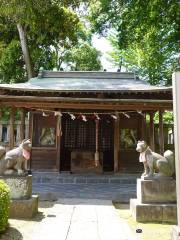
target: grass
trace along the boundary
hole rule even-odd
[[[142,234],[142,240],[171,240],[170,234],[172,229],[172,224],[158,223],[139,223],[134,220],[131,215],[130,209],[128,204],[114,203],[114,205],[118,212],[121,218],[127,221],[127,222],[133,231],[135,233],[138,228],[142,229],[143,233]]]

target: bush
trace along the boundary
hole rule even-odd
[[[10,203],[10,191],[8,186],[4,181],[0,180],[0,232],[3,232],[6,228],[8,224],[8,219]]]

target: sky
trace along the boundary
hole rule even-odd
[[[111,48],[110,44],[106,38],[102,37],[100,38],[96,35],[94,35],[92,39],[92,43],[94,47],[102,53],[101,62],[103,66],[103,69],[107,69],[107,71],[118,71],[116,70],[118,69],[111,65],[113,64],[107,60],[107,52],[112,50],[112,46]]]

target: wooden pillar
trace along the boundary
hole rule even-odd
[[[20,119],[21,123],[20,124],[20,139],[22,142],[25,138],[25,109],[21,109],[20,115]]]
[[[96,145],[95,160],[95,166],[98,168],[100,166],[99,157],[99,120],[97,120],[99,119],[95,120],[96,126],[95,132],[96,130],[95,134],[96,132]]]
[[[33,148],[32,150],[33,146],[33,113],[29,111],[28,110],[28,114],[29,128],[29,132],[28,130],[29,133],[28,138],[30,139],[32,146],[31,151],[30,158],[28,162],[30,163],[28,163],[29,165],[28,166],[31,172],[32,166],[32,154]]]
[[[150,147],[153,152],[155,150],[154,143],[154,112],[151,112],[149,113],[150,117],[150,129],[149,127],[150,133]]]
[[[1,123],[0,124],[0,143],[2,140],[2,133],[3,127]]]
[[[146,127],[147,129],[146,122],[146,114],[144,114],[143,116],[142,114],[142,119],[141,132],[141,136],[142,140],[143,140],[147,141],[146,136]]]
[[[118,172],[119,170],[119,141],[120,135],[119,137],[120,132],[119,125],[119,116],[120,115],[116,114],[117,120],[115,120],[114,125],[114,172]]]
[[[177,72],[173,74],[173,103],[174,117],[174,121],[175,145],[174,143],[175,149],[175,156],[176,176],[176,186],[177,204],[177,217],[178,223],[177,221],[177,226],[174,226],[172,232],[172,240],[179,240],[180,232],[180,72]]]
[[[61,123],[62,117],[60,112],[59,112],[60,114],[58,115],[57,116],[57,157],[56,166],[58,171],[61,171],[60,161],[61,155],[60,156],[61,148],[61,133],[62,135]]]
[[[9,148],[12,149],[13,149],[14,145],[14,127],[15,113],[15,108],[12,107],[10,111],[10,126],[9,141]]]
[[[160,142],[159,141],[160,147],[160,154],[162,154],[163,156],[164,150],[164,136],[163,121],[163,111],[161,110],[159,110],[159,136],[160,134],[159,138]]]

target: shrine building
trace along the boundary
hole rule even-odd
[[[98,173],[109,172],[130,173],[141,172],[142,167],[138,159],[139,155],[136,151],[136,144],[138,140],[146,140],[152,150],[155,150],[162,154],[167,148],[173,149],[173,126],[166,126],[163,122],[163,113],[166,111],[172,111],[172,87],[151,86],[145,81],[139,79],[134,73],[124,72],[65,72],[47,71],[41,70],[37,77],[30,79],[27,83],[9,84],[0,84],[0,145],[4,145],[7,149],[11,149],[17,145],[25,138],[30,138],[32,142],[31,158],[29,164],[32,171],[47,171],[81,173]],[[154,114],[159,111],[159,124],[154,124]],[[3,115],[9,113],[9,118],[5,119]],[[15,119],[18,114],[19,118]]]

